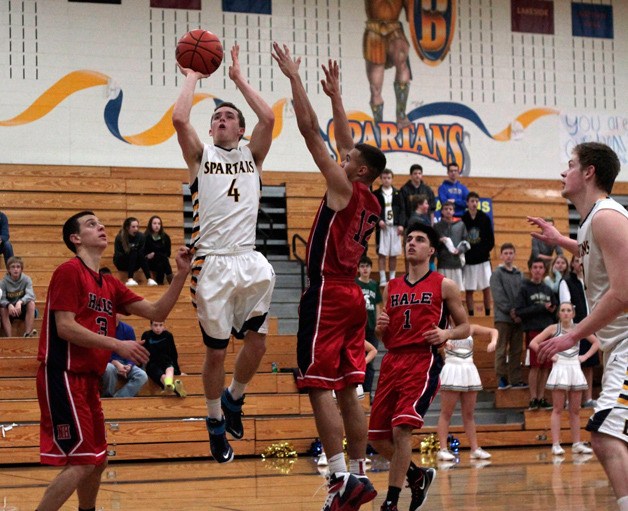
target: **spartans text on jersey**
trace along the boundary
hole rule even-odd
[[[233,163],[229,163],[217,161],[207,161],[205,164],[204,174],[227,174],[232,175],[242,173],[255,173],[255,168],[252,161],[240,161]]]

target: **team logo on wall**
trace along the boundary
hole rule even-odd
[[[456,0],[410,0],[408,8],[408,15],[413,44],[418,55],[427,65],[438,66],[444,59],[449,51],[454,34],[456,17]]]

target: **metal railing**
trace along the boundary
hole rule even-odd
[[[306,265],[305,261],[297,252],[297,240],[302,244],[305,250],[307,246],[307,241],[303,237],[298,234],[294,234],[292,238],[291,244],[292,254],[296,260],[300,263],[301,271],[301,288],[302,292],[304,291],[306,286],[305,271]]]
[[[272,217],[265,211],[261,207],[258,210],[258,220],[256,228],[257,237],[261,237],[262,241],[262,248],[260,251],[266,258],[268,255],[268,241],[272,236],[274,227]],[[260,227],[259,224],[260,217],[267,221],[269,225],[269,229],[267,230]]]

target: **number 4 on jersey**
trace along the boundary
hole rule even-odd
[[[235,187],[236,181],[234,178],[231,184],[227,195],[230,197],[233,197],[235,202],[239,202],[239,198],[240,194],[236,186]]]

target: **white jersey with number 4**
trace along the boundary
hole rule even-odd
[[[577,238],[580,256],[583,262],[585,291],[588,302],[592,312],[597,307],[602,297],[608,290],[610,286],[608,275],[599,245],[594,238],[592,230],[592,220],[595,214],[603,209],[611,209],[620,213],[628,220],[628,214],[623,206],[611,198],[606,198],[596,202],[593,208],[581,224],[578,230]],[[614,320],[600,330],[596,334],[600,341],[602,351],[608,352],[618,343],[628,337],[628,317],[624,311]]]
[[[191,245],[198,256],[210,254],[232,254],[255,249],[256,227],[261,191],[261,180],[250,149],[246,146],[228,150],[209,144],[205,144],[202,158],[196,179],[191,185],[192,200],[194,213],[194,222]]]

